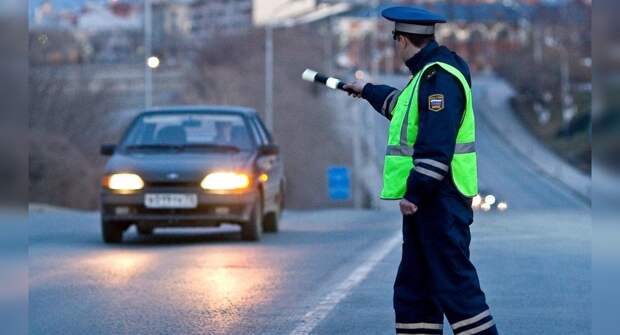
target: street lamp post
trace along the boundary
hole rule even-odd
[[[152,105],[152,69],[158,66],[160,62],[157,62],[157,66],[152,67],[156,62],[152,59],[152,11],[151,0],[144,0],[144,57],[145,85],[144,83],[145,91],[145,107],[147,108]]]
[[[368,165],[367,170],[370,175],[373,179],[378,177],[375,173],[380,170],[376,165],[376,138],[375,121],[376,115],[371,112],[364,114],[365,124],[363,125],[366,130],[360,129],[359,130],[360,137],[363,133],[366,143],[368,159],[372,164]],[[372,8],[373,26],[373,30],[371,33],[371,45],[370,47],[371,53],[370,76],[372,80],[376,80],[379,74],[379,65],[382,56],[386,56],[378,51],[380,50],[378,37],[379,19],[379,4],[378,0],[370,0],[369,4]],[[375,197],[371,197],[371,202],[370,206],[376,209],[379,205]],[[371,192],[377,192],[378,190],[372,189]],[[363,126],[358,123],[358,127]],[[361,183],[361,179],[356,182]]]
[[[273,30],[274,28],[272,23],[265,24],[265,121],[267,129],[271,132],[273,132],[273,60]]]

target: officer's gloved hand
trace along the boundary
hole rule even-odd
[[[345,83],[344,89],[347,90],[352,91],[348,93],[349,95],[358,98],[360,98],[363,90],[367,82],[363,80],[357,80],[352,83],[346,84]]]

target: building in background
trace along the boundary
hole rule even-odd
[[[468,60],[474,71],[493,64],[496,50],[512,50],[525,42],[524,24],[528,19],[531,5],[515,1],[471,0],[450,1],[420,0],[418,1],[401,1],[400,4],[414,4],[445,15],[449,22],[438,26],[436,35],[439,41],[447,45]],[[394,54],[391,33],[393,26],[385,20],[379,18],[381,10],[391,5],[382,4],[375,8],[361,5],[357,10],[339,20],[336,27],[337,32],[340,36],[340,51],[336,63],[343,68],[352,69],[377,67],[382,71],[390,72],[397,71],[407,72]]]
[[[75,34],[62,30],[41,30],[37,29],[30,31],[29,38],[29,61],[31,66],[35,66],[43,64],[50,64],[57,65],[81,63],[86,50],[83,50],[83,45]]]
[[[313,0],[149,0],[152,14],[152,51],[164,62],[177,62],[180,58],[191,56],[191,49],[201,49],[217,37],[234,35],[270,23],[294,22],[299,23],[315,21],[339,11],[338,3]],[[144,8],[145,0],[72,1],[58,0],[33,0],[30,16],[30,26],[38,31],[63,30],[70,34],[82,35],[81,39],[90,41],[93,45],[89,54],[78,57],[85,62],[100,62],[109,63],[125,61],[133,62],[140,61],[142,53],[142,44],[135,38],[144,32]]]
[[[253,5],[252,0],[205,0],[201,1],[194,1],[191,5],[190,11],[191,31],[192,39],[197,42],[200,39],[208,38],[215,35],[227,35],[246,30],[252,27],[252,11]]]

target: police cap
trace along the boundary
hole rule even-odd
[[[398,6],[386,8],[382,12],[382,16],[387,19],[395,22],[395,31],[399,32],[423,35],[430,35],[434,34],[435,28],[435,24],[440,23],[445,23],[446,21],[445,17],[435,13],[433,13],[424,9],[408,6]]]

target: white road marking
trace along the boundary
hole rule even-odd
[[[291,333],[291,335],[305,335],[310,333],[331,311],[339,303],[362,281],[366,278],[372,269],[394,249],[398,245],[402,242],[402,234],[399,230],[398,232],[386,240],[380,245],[367,254],[366,260],[361,264],[342,282],[332,291],[324,297],[316,307],[304,315],[301,321]]]

